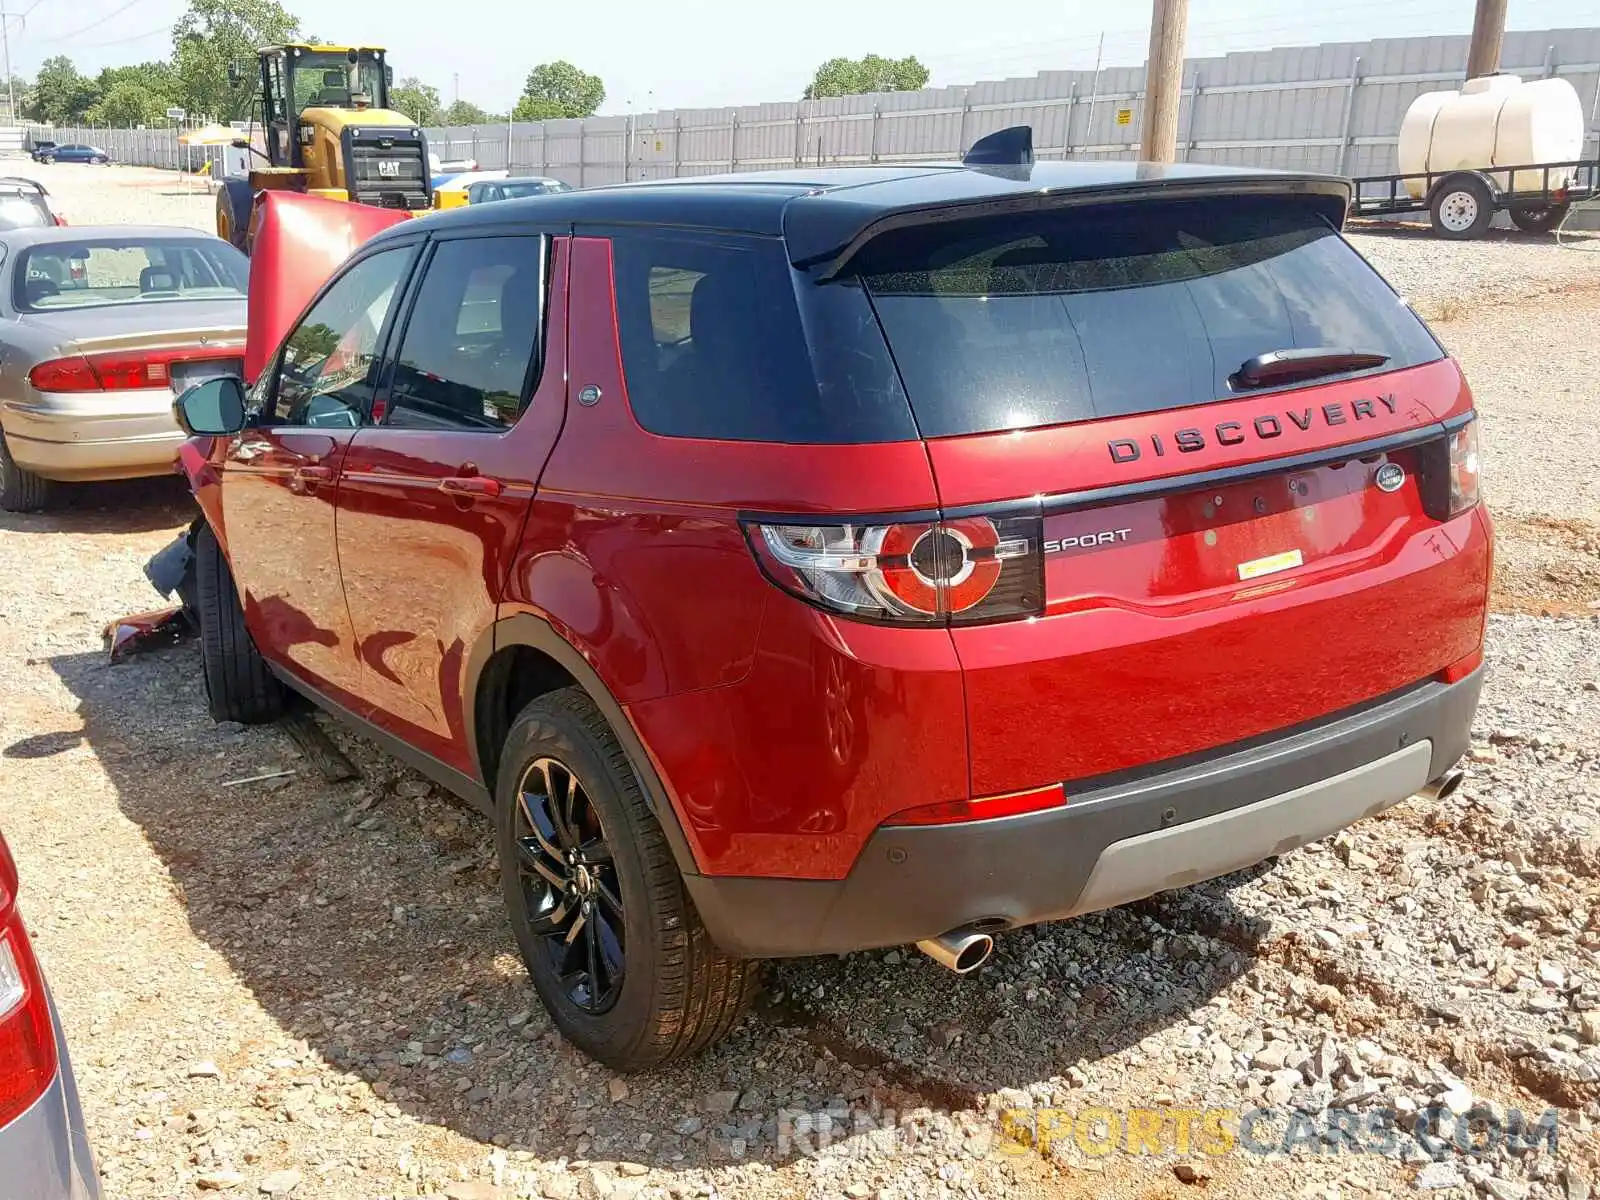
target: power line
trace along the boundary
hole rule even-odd
[[[89,49],[111,47],[143,41],[158,35],[170,35],[172,25],[164,25],[145,33],[106,41],[77,44],[78,48]]]
[[[927,64],[940,66],[942,74],[999,66],[1021,58],[1037,62],[1040,56],[1079,49],[1086,57],[1094,51],[1100,35],[1097,31],[1061,38],[978,46],[971,50],[921,56]],[[1312,31],[1326,23],[1280,13],[1273,17],[1252,16],[1191,21],[1188,26],[1190,42],[1225,39],[1231,31],[1244,34],[1257,45],[1276,37],[1314,36]],[[1465,26],[1470,13],[1463,13],[1457,6],[1440,4],[1438,0],[1356,0],[1339,7],[1336,20],[1343,27],[1349,14],[1374,11],[1411,20],[1433,19]],[[1105,30],[1106,44],[1119,50],[1139,50],[1141,62],[1149,27],[1141,27]],[[1523,7],[1537,7],[1555,0],[1522,0]],[[1337,38],[1362,43],[1371,38]]]
[[[46,43],[57,42],[73,38],[96,28],[143,2],[145,0],[128,0],[124,4],[92,22],[88,25],[64,34],[57,34],[42,38],[34,39],[38,43]]]

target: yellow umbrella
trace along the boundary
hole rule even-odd
[[[212,124],[201,128],[184,132],[178,137],[181,145],[227,145],[244,136],[233,129],[216,124]]]

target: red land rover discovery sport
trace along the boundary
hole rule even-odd
[[[1479,501],[1473,401],[1460,371],[1413,312],[1339,235],[1349,190],[1341,179],[1195,166],[1033,162],[998,134],[963,164],[788,171],[569,192],[402,221],[366,240],[321,288],[305,279],[319,223],[365,221],[355,207],[273,193],[260,218],[247,375],[195,387],[179,404],[193,439],[183,457],[204,515],[191,532],[205,679],[216,718],[269,721],[296,692],[340,716],[494,817],[509,917],[534,983],[561,1030],[600,1061],[635,1069],[695,1051],[728,1032],[756,987],[758,959],[915,943],[957,971],[981,964],[998,930],[1080,914],[1229,872],[1325,835],[1422,790],[1453,788],[1479,693],[1492,529]]]

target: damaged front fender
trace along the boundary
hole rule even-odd
[[[164,597],[171,598],[177,593],[182,600],[185,581],[192,578],[194,566],[194,540],[199,524],[198,519],[183,533],[149,559],[144,568],[144,574],[156,591]]]
[[[154,589],[164,597],[177,599],[179,603],[173,607],[130,614],[108,624],[103,631],[113,664],[136,654],[172,646],[199,631],[197,602],[194,541],[205,518],[199,517],[180,535],[150,558],[145,565],[144,574]]]

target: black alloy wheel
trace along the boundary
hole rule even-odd
[[[623,890],[605,829],[577,773],[554,757],[540,757],[530,762],[517,789],[518,809],[513,818],[521,891],[531,932],[541,938],[551,969],[566,1000],[592,1016],[605,1013],[616,1003],[624,980],[626,945]]]
[[[558,1030],[585,1053],[615,1070],[642,1070],[695,1053],[731,1033],[760,986],[760,963],[726,955],[714,944],[690,899],[672,851],[627,752],[593,699],[576,685],[543,694],[526,705],[506,733],[495,777],[496,847],[509,923],[532,984]]]

